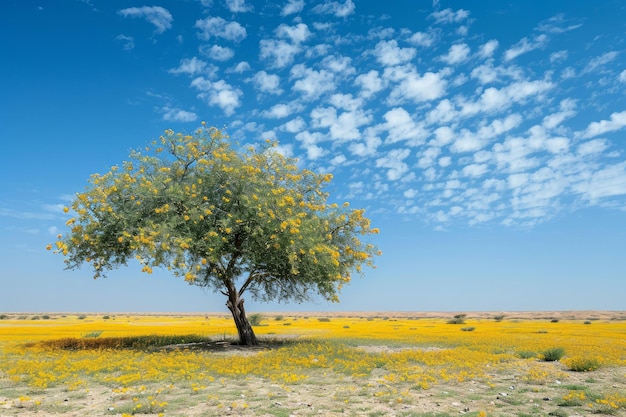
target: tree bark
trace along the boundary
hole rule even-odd
[[[258,341],[250,323],[246,316],[244,305],[244,299],[240,297],[238,291],[233,288],[232,290],[229,288],[228,300],[226,304],[231,312],[238,331],[239,338],[239,342],[241,345],[252,346],[258,345]]]

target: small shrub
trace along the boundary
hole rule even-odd
[[[18,320],[26,320],[27,318],[27,316],[23,315],[22,316],[18,316]]]
[[[47,320],[51,319],[50,318],[50,316],[48,315],[44,315],[43,314],[42,319]]]
[[[494,320],[497,322],[499,322],[503,320],[505,316],[504,314],[501,314],[494,316]]]
[[[275,320],[278,321],[282,321],[284,318],[284,316],[282,315],[277,315],[276,317],[275,315]]]
[[[461,328],[461,331],[470,332],[475,330],[475,327],[465,327]]]
[[[585,321],[584,320],[584,324],[589,325],[591,324],[591,321],[587,321],[589,320]]]
[[[258,326],[260,325],[263,318],[264,317],[260,314],[256,313],[249,316],[249,321],[252,326]]]
[[[551,322],[554,323],[558,323],[559,321],[559,319],[551,319]]]
[[[517,356],[523,359],[527,359],[536,358],[537,356],[537,354],[535,352],[531,351],[519,351],[518,353],[517,351]]]
[[[463,315],[458,315],[454,317],[454,318],[447,321],[448,324],[464,324],[465,322],[463,317],[465,316]]]
[[[344,329],[348,329],[351,327],[348,325],[344,325],[343,327]]]
[[[282,326],[289,326],[293,324],[290,322],[286,322],[282,324],[284,325]]]
[[[9,318],[9,316],[5,314],[1,314],[0,316],[0,320],[4,320]]]
[[[104,316],[103,317],[104,320],[110,319],[110,316],[106,315]]]
[[[326,317],[322,317],[318,318],[318,321],[323,322],[329,322],[331,321],[330,318]]]
[[[96,330],[82,335],[83,338],[96,338],[100,336],[103,332],[102,331],[98,331]]]
[[[79,315],[78,318],[80,320],[82,320],[86,318],[88,316],[84,315]]]
[[[565,349],[560,347],[555,347],[557,348],[551,348],[546,350],[542,352],[542,356],[544,361],[557,361],[561,359],[564,355],[565,353]]]
[[[598,359],[594,358],[584,357],[571,357],[573,358],[568,358],[563,361],[569,370],[576,372],[585,372],[594,371],[600,368],[601,365]]]
[[[38,320],[41,318],[38,316],[35,316],[31,317],[31,320]]]

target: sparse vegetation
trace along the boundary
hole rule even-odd
[[[447,324],[465,324],[465,320],[466,314],[456,314],[452,319],[448,320]]]
[[[563,357],[565,353],[565,349],[561,347],[553,347],[555,348],[550,348],[543,351],[541,355],[544,361],[558,361]]]
[[[249,317],[249,321],[252,326],[260,326],[263,319],[263,317],[261,314],[257,313],[253,314],[252,313]]]
[[[562,361],[568,369],[572,371],[579,372],[587,372],[594,371],[600,368],[601,365],[599,360],[597,358],[577,356],[575,357],[567,358]]]

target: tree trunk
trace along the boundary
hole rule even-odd
[[[257,339],[250,323],[246,316],[245,310],[243,305],[245,300],[239,296],[238,292],[235,290],[233,291],[229,291],[229,298],[226,304],[231,312],[239,334],[239,342],[241,345],[254,346],[258,344]]]

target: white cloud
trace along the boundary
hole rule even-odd
[[[331,165],[336,166],[340,165],[347,161],[347,158],[342,154],[340,154],[331,159],[330,162]]]
[[[355,6],[352,0],[347,0],[343,3],[336,1],[329,1],[327,0],[324,4],[320,4],[313,8],[313,13],[326,14],[331,14],[337,17],[346,17],[354,12]]]
[[[280,103],[273,106],[267,111],[262,113],[264,117],[276,119],[284,118],[288,116],[293,113],[293,108],[286,104]]]
[[[298,116],[297,118],[293,119],[286,123],[281,126],[281,130],[291,133],[297,133],[305,129],[306,127],[306,123],[302,118]]]
[[[529,52],[536,49],[543,48],[547,42],[548,38],[545,34],[541,34],[536,36],[530,41],[525,37],[520,40],[517,44],[510,48],[506,51],[504,57],[505,61],[510,61],[521,55]]]
[[[141,7],[134,7],[123,9],[118,11],[119,14],[125,17],[134,17],[143,18],[156,27],[155,33],[162,33],[171,28],[173,19],[171,13],[165,8],[157,6],[145,6]]]
[[[522,81],[513,83],[501,89],[497,89],[492,87],[485,89],[477,102],[461,102],[461,114],[468,116],[474,115],[480,112],[488,112],[501,111],[510,107],[512,104],[522,102],[533,96],[539,95],[554,87],[553,83],[546,81],[535,80],[537,81]]]
[[[404,197],[409,198],[414,198],[418,193],[418,191],[412,188],[410,188],[403,192]]]
[[[494,39],[493,39],[480,46],[479,55],[483,58],[487,58],[491,57],[499,45],[498,41]]]
[[[614,131],[619,130],[626,126],[626,110],[618,113],[616,112],[611,114],[610,120],[602,120],[598,122],[593,122],[588,125],[587,129],[583,132],[582,137],[585,138],[590,138]]]
[[[176,74],[196,75],[201,73],[207,68],[207,63],[195,57],[188,59],[182,59],[178,67],[168,70],[169,73]]]
[[[574,186],[575,191],[582,194],[583,198],[590,200],[594,202],[599,199],[609,197],[626,194],[626,161],[621,163],[606,167],[595,172],[591,176],[583,182]]]
[[[386,175],[388,180],[395,181],[401,178],[404,174],[408,172],[408,165],[402,161],[410,155],[410,149],[392,149],[385,156],[376,160],[376,167],[388,168]]]
[[[387,100],[392,104],[400,104],[406,101],[412,101],[416,103],[433,100],[442,96],[445,92],[447,83],[443,76],[444,72],[437,73],[429,72],[421,75],[411,66],[386,68],[383,75],[386,80],[397,83],[393,88]]]
[[[416,56],[417,52],[415,48],[400,48],[396,40],[392,40],[388,41],[380,41],[375,47],[373,52],[379,62],[385,66],[389,66],[398,65],[410,61]]]
[[[428,135],[428,132],[421,126],[416,123],[405,109],[401,107],[397,107],[391,110],[390,110],[383,116],[386,122],[381,127],[389,132],[385,143],[394,143],[405,140],[407,141],[409,145],[414,146],[424,143],[425,139]]]
[[[281,11],[281,16],[287,16],[289,15],[298,13],[302,11],[304,7],[304,0],[289,0],[287,4],[285,5]]]
[[[119,34],[115,39],[120,42],[122,43],[123,50],[130,51],[135,47],[134,38],[131,36],[127,36]]]
[[[610,51],[605,53],[600,56],[591,59],[583,71],[583,73],[593,72],[599,68],[602,67],[616,59],[619,53],[615,51]]]
[[[407,40],[409,43],[426,48],[432,46],[435,40],[433,35],[428,33],[422,32],[416,32],[410,36]]]
[[[273,68],[283,68],[289,65],[293,62],[294,58],[301,50],[301,46],[289,43],[283,40],[269,39],[264,39],[260,41],[260,58],[263,60],[267,60],[271,61],[269,65]]]
[[[626,70],[623,70],[620,74],[618,79],[619,79],[620,82],[625,83],[626,83]]]
[[[291,73],[294,78],[298,78],[296,82],[293,85],[292,90],[302,93],[305,99],[312,99],[318,97],[324,93],[335,89],[334,77],[332,73],[322,69],[323,70],[318,71],[305,67],[300,64],[293,67]]]
[[[576,111],[574,110],[576,107],[576,102],[572,99],[565,99],[560,102],[560,111],[558,112],[544,117],[542,125],[548,129],[553,129],[560,125],[563,121],[576,115]]]
[[[370,129],[365,129],[364,142],[352,142],[349,146],[349,151],[354,155],[363,157],[376,155],[378,147],[382,144],[382,140],[372,132],[370,132]]]
[[[240,23],[233,21],[227,21],[220,17],[207,17],[207,18],[196,21],[195,25],[200,31],[198,35],[201,40],[208,40],[213,37],[226,39],[235,42],[240,42],[248,36],[246,30]]]
[[[241,90],[230,85],[223,80],[212,82],[203,77],[198,77],[191,82],[191,86],[199,90],[198,97],[207,101],[209,105],[217,106],[221,108],[227,116],[232,115],[236,109],[241,105],[240,99],[243,94]]]
[[[608,148],[608,144],[607,140],[603,139],[594,139],[580,144],[577,149],[577,154],[581,156],[585,156],[599,154]]]
[[[311,160],[315,160],[327,154],[327,151],[323,148],[317,145],[317,143],[325,139],[321,133],[317,132],[312,133],[307,131],[299,132],[295,137],[300,143],[301,141],[301,146],[306,150],[307,154],[307,159]]]
[[[463,62],[468,59],[470,53],[470,49],[468,45],[464,43],[459,44],[455,44],[450,47],[448,53],[444,56],[441,57],[442,61],[450,65],[455,65]]]
[[[230,48],[217,45],[211,45],[210,47],[207,45],[205,45],[200,48],[200,52],[211,59],[218,61],[225,61],[229,60],[234,57],[234,51]]]
[[[191,122],[197,120],[197,116],[196,113],[187,111],[181,109],[175,108],[171,108],[166,106],[162,108],[163,114],[163,120],[167,121],[182,122]]]
[[[230,71],[232,72],[240,74],[247,71],[251,70],[251,67],[248,62],[244,61],[240,62]]]
[[[560,34],[566,32],[576,29],[582,26],[582,24],[575,24],[567,25],[563,14],[558,14],[544,21],[539,24],[537,29],[544,32]]]
[[[355,80],[355,84],[361,87],[359,95],[365,98],[368,98],[380,91],[384,88],[384,80],[379,77],[379,72],[375,70],[371,70],[367,73],[358,75]]]
[[[355,68],[351,64],[351,58],[343,56],[328,56],[322,60],[322,66],[339,75],[342,77],[345,77],[353,74],[356,72]]]
[[[443,10],[432,13],[429,17],[434,19],[436,23],[458,23],[468,18],[470,14],[470,12],[466,10],[462,9],[455,11],[449,8]]]
[[[426,119],[427,123],[432,124],[438,124],[447,123],[455,119],[458,115],[458,113],[453,103],[452,103],[447,99],[442,99],[437,105],[437,106],[426,114]]]
[[[563,50],[555,52],[554,52],[550,54],[550,62],[552,63],[565,61],[568,57],[568,55],[569,55],[567,50]]]
[[[280,87],[280,77],[275,74],[269,74],[265,71],[258,71],[252,79],[256,88],[260,91],[272,94],[279,95],[282,93],[282,89]]]
[[[246,12],[250,12],[253,10],[253,6],[249,4],[246,4],[246,0],[226,0],[226,5],[231,12],[235,13]]]
[[[294,26],[290,26],[285,24],[281,24],[275,31],[277,37],[290,40],[293,44],[299,44],[307,40],[311,35],[311,33],[307,25],[303,23],[299,23]]]
[[[472,164],[465,166],[462,170],[463,175],[471,177],[479,177],[484,175],[488,170],[488,166],[485,164]]]

